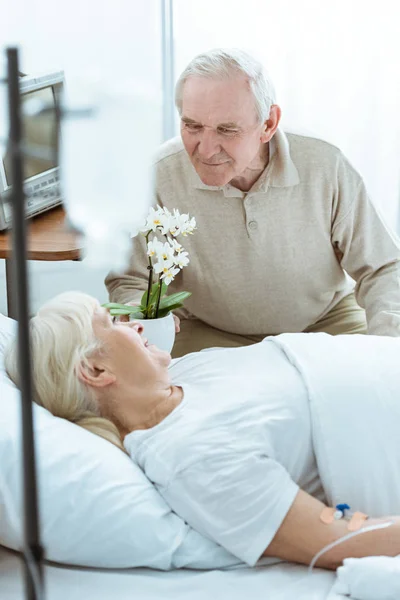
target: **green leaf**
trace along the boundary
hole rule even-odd
[[[135,314],[139,313],[142,314],[140,310],[137,309],[140,307],[134,306],[136,307],[130,306],[126,306],[122,308],[114,308],[110,309],[110,313],[112,316],[127,315]]]
[[[160,307],[165,308],[169,307],[170,311],[171,310],[170,306],[176,303],[181,303],[192,294],[189,292],[178,292],[163,298],[160,302]]]
[[[140,306],[143,308],[146,307],[147,303],[147,289],[143,294],[140,302]]]
[[[147,303],[147,289],[143,294],[141,300],[141,304],[139,304],[143,307],[146,307]],[[153,285],[151,286],[150,295],[150,299],[157,288],[158,287],[158,283],[153,283]]]
[[[150,293],[150,305],[154,303],[156,303],[158,297],[159,289],[159,282],[157,282],[152,285]],[[143,309],[146,308],[147,304],[147,290],[143,295],[141,301],[141,306]],[[164,296],[167,290],[168,286],[163,282],[162,281],[161,293],[161,297]]]
[[[111,303],[106,303],[101,306],[109,309],[110,315],[112,316],[131,315],[138,318],[143,318],[143,312],[140,306],[135,305],[135,306],[125,304]]]
[[[120,309],[131,308],[133,307],[125,304],[113,303],[106,303],[101,305],[103,307],[111,309]]]
[[[158,314],[158,318],[161,318],[165,316],[174,310],[183,306],[183,304],[178,303],[171,306],[172,307],[163,308],[159,309]]]
[[[152,304],[156,304],[158,299],[159,289],[159,283],[157,283],[155,288],[154,291],[152,289],[152,293],[150,299],[150,303]],[[161,290],[161,298],[165,295],[168,286],[163,282],[162,281]]]

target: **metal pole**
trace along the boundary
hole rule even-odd
[[[172,0],[161,0],[162,32],[162,75],[163,97],[163,142],[175,135],[175,116],[174,93],[174,46],[173,23],[173,4]]]
[[[10,128],[9,133],[9,147],[11,155],[12,193],[11,201],[12,213],[13,264],[15,285],[12,296],[17,306],[18,328],[18,350],[22,414],[23,487],[24,501],[24,546],[23,550],[27,600],[41,600],[43,596],[43,579],[42,564],[43,550],[40,543],[33,428],[31,360],[29,328],[29,294],[26,259],[26,237],[25,198],[23,184],[22,129],[19,81],[18,48],[7,48],[8,80],[8,96]]]

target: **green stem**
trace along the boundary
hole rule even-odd
[[[162,286],[162,281],[161,276],[160,274],[159,282],[159,286],[157,303],[156,307],[155,318],[159,317],[158,316],[159,307],[160,303]]]
[[[151,291],[153,279],[153,269],[151,257],[149,255],[149,264],[147,268],[149,271],[148,285],[147,296],[146,310],[144,316],[145,319],[147,319],[149,315],[148,316],[149,308]],[[147,248],[148,239],[150,234],[150,230],[146,235],[146,246]]]

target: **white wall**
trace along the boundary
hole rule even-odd
[[[30,293],[31,309],[34,313],[43,302],[64,291],[77,289],[86,292],[98,298],[100,302],[105,302],[108,298],[103,282],[106,273],[102,270],[98,269],[90,269],[86,267],[84,263],[68,261],[64,262],[49,262],[29,261],[28,265],[30,276]],[[6,314],[6,298],[4,261],[0,261],[0,288],[1,292],[0,301],[0,313]]]
[[[22,71],[29,74],[64,69],[67,78],[78,73],[113,69],[114,77],[123,79],[127,75],[132,75],[146,81],[156,94],[161,95],[161,24],[159,0],[73,0],[0,0],[1,29],[0,40],[0,51],[3,56],[6,45],[16,44],[21,48]],[[103,269],[89,269],[84,262],[49,263],[31,262],[31,307],[33,311],[45,300],[64,290],[77,289],[91,293],[103,301],[107,298],[103,280],[106,273]],[[0,261],[0,312],[6,312],[4,261]],[[153,117],[161,134],[161,112]],[[5,90],[0,90],[0,94],[4,94]]]

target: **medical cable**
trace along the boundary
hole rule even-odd
[[[296,586],[297,589],[300,583],[301,584],[305,582],[309,583],[311,577],[314,571],[315,565],[321,556],[333,548],[350,539],[361,534],[387,528],[395,524],[395,521],[391,520],[379,524],[371,525],[354,532],[348,534],[338,540],[327,545],[315,554],[310,564],[307,569],[307,573],[298,578],[282,591],[282,595],[275,598],[277,600],[281,597],[287,598],[288,590],[292,587]]]
[[[393,521],[386,521],[386,522],[368,526],[357,531],[348,534],[338,540],[327,545],[318,552],[313,558],[308,568],[308,575],[311,575],[316,563],[323,554],[324,554],[338,545],[358,535],[369,532],[390,527],[396,523]]]

